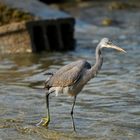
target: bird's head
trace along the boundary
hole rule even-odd
[[[107,38],[104,38],[100,41],[99,46],[100,44],[100,48],[111,48],[115,49],[119,51],[125,52],[126,54],[126,51],[119,47],[115,45]]]

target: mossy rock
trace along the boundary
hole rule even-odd
[[[102,20],[101,23],[102,25],[107,26],[112,25],[113,24],[113,20],[109,18],[106,18]]]
[[[120,2],[111,2],[108,7],[110,10],[116,10],[114,9],[119,10],[132,8],[135,8],[136,6],[128,3]]]
[[[1,3],[0,4],[0,25],[3,25],[8,24],[12,22],[25,21],[27,21],[35,19],[35,17],[29,13],[20,11],[20,10],[13,8],[8,7],[5,5]]]

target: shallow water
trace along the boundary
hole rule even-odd
[[[59,140],[77,139],[116,140],[140,140],[140,60],[140,50],[139,15],[139,11],[127,10],[129,11],[122,11],[125,18],[117,20],[121,20],[130,19],[124,27],[111,26],[105,27],[84,24],[79,22],[78,23],[76,29],[77,46],[75,51],[62,53],[25,54],[0,55],[0,140],[16,140],[14,139],[23,140],[39,140],[50,139]],[[103,49],[104,63],[97,77],[89,81],[80,94],[78,95],[74,112],[74,116],[77,133],[74,133],[72,127],[72,123],[70,114],[73,98],[66,96],[60,96],[56,97],[53,94],[50,98],[51,121],[48,129],[36,126],[40,119],[46,115],[45,100],[45,91],[43,88],[43,83],[47,77],[44,73],[51,71],[55,71],[62,66],[79,59],[87,59],[91,64],[95,64],[95,47],[99,39],[106,36],[110,38],[121,47],[125,49],[128,52],[126,54],[117,52],[113,50]],[[95,8],[86,10],[82,9],[84,14],[81,14],[82,18],[92,22],[92,15],[87,17],[88,11],[90,14],[92,10],[97,10]],[[120,15],[117,10],[116,18]],[[95,19],[99,17],[97,12],[97,16]]]
[[[79,40],[79,46],[75,51],[66,53],[55,53],[35,55],[31,54],[26,54],[6,56],[1,56],[0,61],[0,125],[1,130],[0,133],[1,139],[43,139],[47,138],[60,139],[86,139],[99,139],[103,138],[112,139],[118,138],[119,139],[139,139],[140,137],[140,89],[140,78],[139,80],[140,72],[140,54],[139,56],[140,46],[121,46],[129,53],[125,54],[110,50],[108,53],[105,49],[103,52],[104,56],[104,63],[102,69],[96,78],[92,79],[84,88],[78,96],[74,112],[75,123],[77,131],[77,134],[73,133],[71,118],[70,113],[73,98],[66,96],[60,96],[56,97],[53,95],[50,100],[51,116],[51,122],[48,130],[44,128],[36,127],[35,124],[40,121],[41,117],[46,116],[45,101],[45,90],[43,89],[43,83],[47,76],[43,75],[48,71],[54,71],[64,65],[78,59],[86,59],[95,64],[95,58],[94,54],[95,48],[91,47],[91,48],[82,47]]]

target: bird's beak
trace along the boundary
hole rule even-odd
[[[107,48],[112,48],[125,53],[127,52],[123,49],[113,44],[109,45],[107,45]]]

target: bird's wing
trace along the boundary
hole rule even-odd
[[[47,88],[48,86],[50,87],[54,86],[55,87],[61,86],[62,87],[70,86],[76,83],[79,79],[83,71],[83,70],[91,68],[90,64],[84,60],[78,60],[80,61],[76,61],[69,64],[65,66],[64,66],[57,71],[49,80],[46,84]]]

